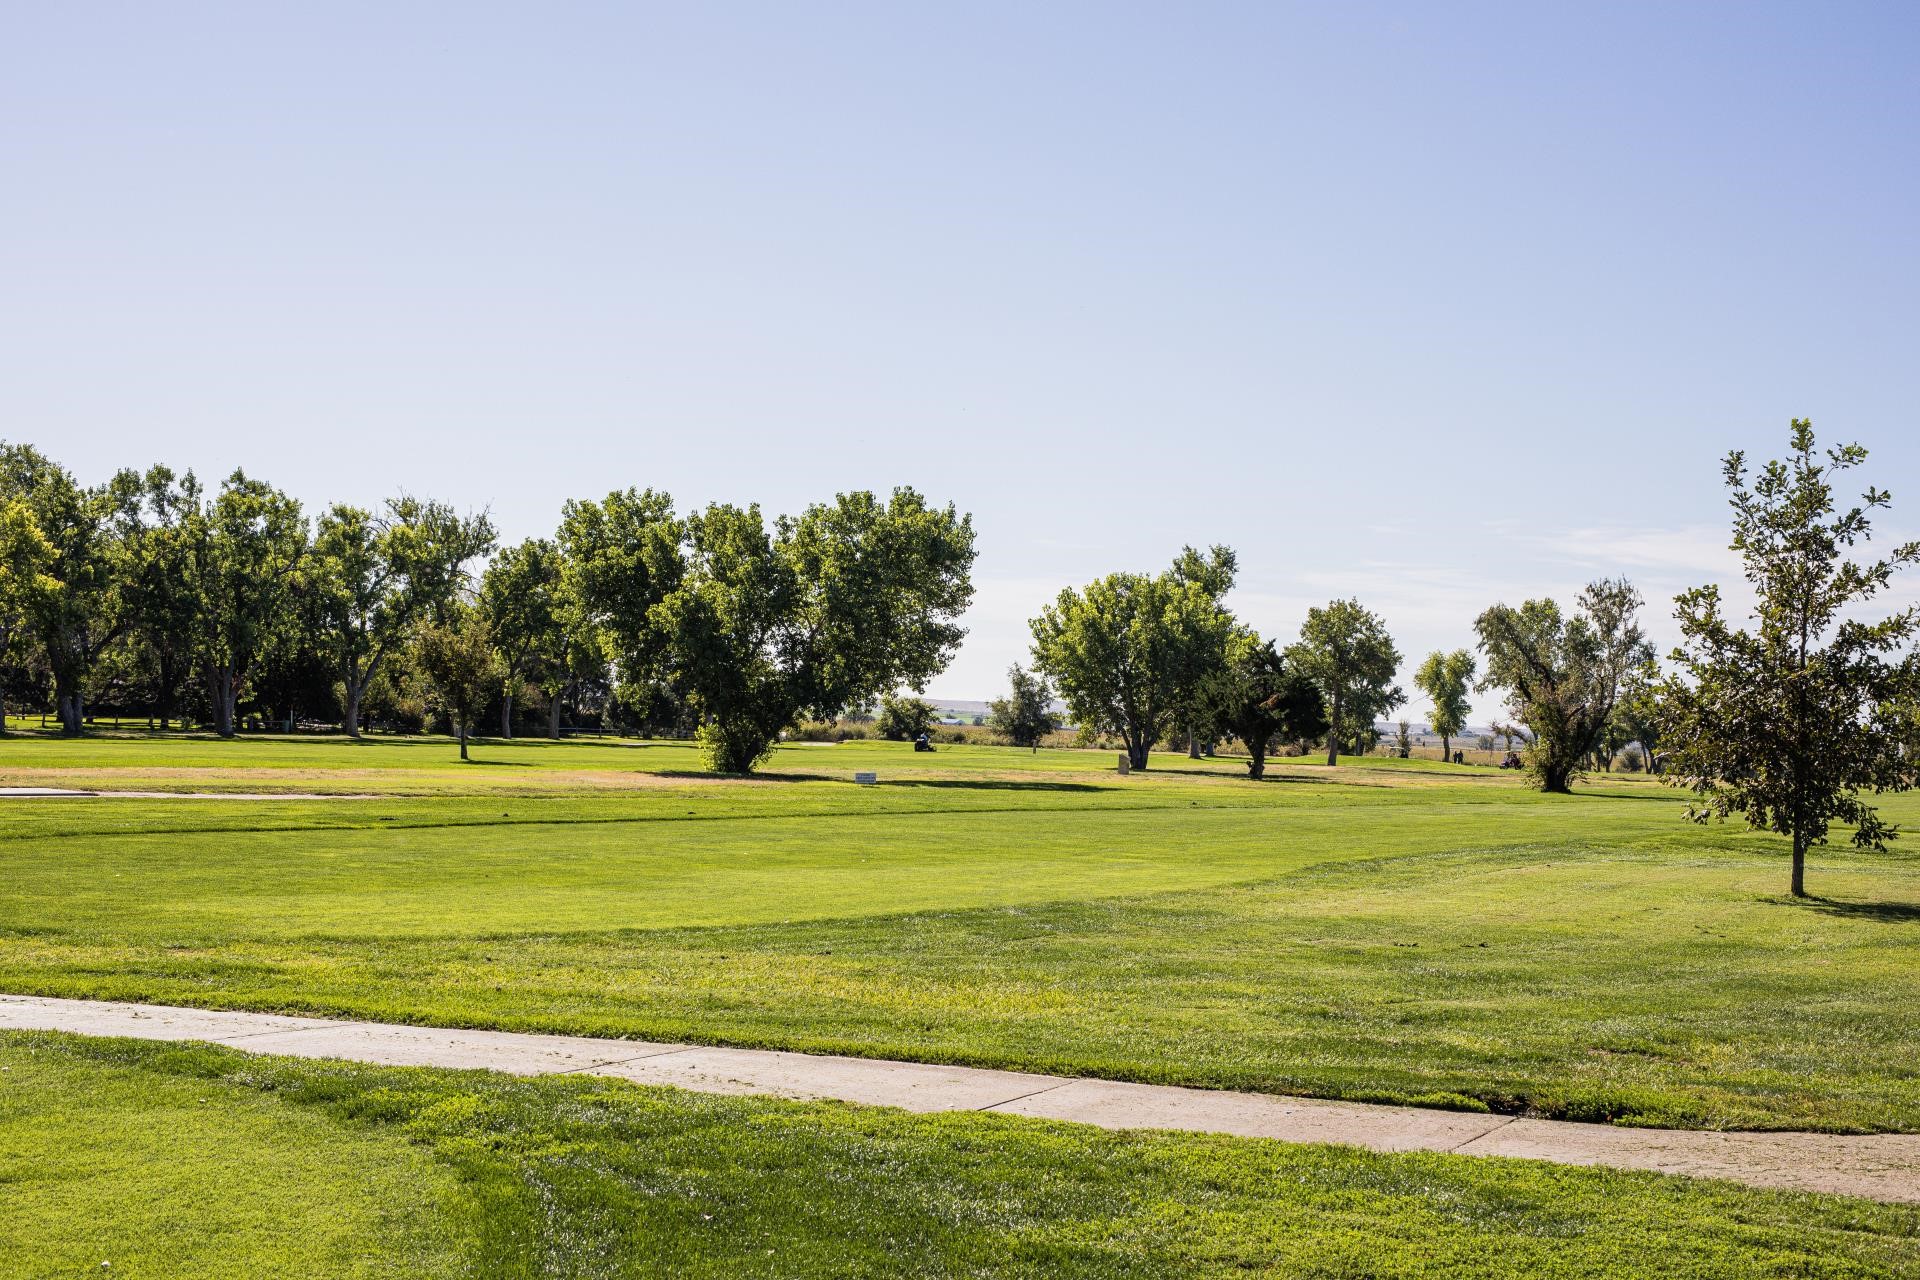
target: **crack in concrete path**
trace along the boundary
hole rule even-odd
[[[1379,1151],[1431,1151],[1471,1157],[1511,1157],[1725,1179],[1761,1187],[1845,1194],[1892,1202],[1920,1203],[1920,1136],[1658,1130],[1080,1078],[934,1064],[601,1038],[386,1024],[151,1005],[0,995],[0,1030],[42,1030],[175,1041],[211,1041],[246,1052],[386,1064],[486,1069],[522,1075],[587,1074],[708,1092],[835,1100],[927,1112],[967,1110],[1089,1124],[1110,1129],[1163,1129],[1292,1141],[1348,1144]]]

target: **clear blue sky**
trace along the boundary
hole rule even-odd
[[[1242,554],[1241,612],[1264,632],[1291,638],[1307,604],[1350,593],[1384,613],[1409,655],[1468,643],[1478,609],[1625,571],[1646,586],[1660,635],[1671,591],[1725,565],[1716,459],[1731,446],[1778,453],[1791,415],[1868,446],[1906,526],[1920,525],[1920,5],[1043,4],[490,5],[14,4],[0,46],[0,435],[40,443],[88,478],[159,460],[215,478],[240,464],[318,506],[409,490],[491,509],[510,538],[550,531],[562,500],[634,484],[788,510],[843,489],[909,483],[974,513],[981,537],[973,637],[935,694],[990,697],[1025,646],[1025,620],[1061,586],[1221,540]]]

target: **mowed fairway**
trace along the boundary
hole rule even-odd
[[[949,747],[928,758],[891,743],[784,747],[756,781],[710,780],[685,744],[483,742],[464,769],[446,742],[101,737],[76,743],[26,736],[0,743],[0,784],[189,791],[349,793],[377,798],[0,800],[0,990],[804,1049],[1658,1125],[1920,1131],[1920,852],[1816,855],[1809,905],[1785,899],[1782,851],[1773,839],[1682,823],[1677,795],[1641,779],[1603,779],[1574,798],[1537,796],[1495,771],[1369,761],[1336,769],[1289,762],[1264,784],[1237,777],[1234,762],[1157,758],[1165,771],[1119,780],[1107,754]],[[878,769],[883,786],[851,785],[860,768]]]

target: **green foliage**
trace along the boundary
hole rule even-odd
[[[123,590],[127,549],[120,532],[123,497],[107,486],[83,487],[66,471],[31,446],[0,443],[0,498],[24,505],[45,545],[32,553],[39,558],[39,582],[51,589],[31,591],[24,596],[26,624],[35,633],[54,679],[63,731],[77,737],[84,723],[84,701],[95,667],[129,624]]]
[[[1008,669],[1009,691],[1007,697],[990,701],[987,723],[1013,745],[1035,750],[1041,741],[1058,727],[1052,710],[1053,692],[1044,675],[1026,670],[1016,662]]]
[[[1661,678],[1657,663],[1651,659],[1627,673],[1615,711],[1614,721],[1624,739],[1639,744],[1642,763],[1649,772],[1660,773],[1662,766],[1660,753],[1663,742]]]
[[[1255,779],[1264,777],[1267,752],[1275,740],[1302,741],[1315,738],[1328,730],[1319,686],[1289,664],[1271,641],[1263,641],[1251,631],[1240,630],[1234,635],[1226,665],[1205,687],[1204,702],[1208,726],[1213,732],[1239,739],[1249,750],[1248,774]]]
[[[1478,688],[1509,690],[1513,714],[1530,729],[1532,740],[1525,755],[1529,776],[1546,792],[1565,793],[1582,772],[1610,720],[1627,674],[1650,659],[1652,650],[1636,620],[1642,597],[1625,579],[1596,581],[1583,591],[1577,613],[1569,620],[1551,599],[1529,600],[1517,609],[1499,603],[1484,611],[1475,624],[1488,667]]]
[[[571,644],[569,603],[564,593],[565,561],[556,543],[543,539],[528,539],[498,552],[484,573],[477,602],[500,660],[503,687],[501,737],[512,737],[512,705],[523,682],[536,677],[548,688],[557,688],[568,671]]]
[[[297,573],[308,550],[307,525],[297,500],[236,470],[204,512],[188,519],[193,579],[198,591],[198,653],[208,676],[218,732],[232,737],[241,683],[276,632],[289,624]]]
[[[883,697],[876,728],[882,738],[895,741],[909,741],[930,730],[937,717],[937,707],[922,698],[888,694]]]
[[[1179,716],[1196,714],[1206,683],[1223,669],[1234,621],[1219,599],[1233,581],[1235,558],[1228,548],[1214,547],[1207,556],[1186,547],[1171,569],[1156,576],[1119,572],[1093,582],[1082,591],[1066,590],[1032,622],[1034,664],[1053,681],[1082,731],[1115,733],[1125,743],[1133,768],[1145,769],[1152,745],[1163,738]]]
[[[686,693],[701,720],[700,736],[715,770],[748,773],[804,714],[830,717],[905,684],[918,688],[946,666],[964,633],[955,621],[971,599],[970,569],[975,555],[970,518],[929,506],[917,492],[902,487],[884,504],[869,492],[846,494],[767,528],[758,509],[715,505],[686,519],[686,577],[652,610],[653,625],[662,638],[670,680]]]
[[[1871,539],[1869,511],[1889,507],[1890,494],[1869,486],[1859,505],[1837,513],[1833,478],[1865,461],[1866,450],[1852,444],[1818,454],[1809,421],[1792,423],[1791,457],[1767,463],[1750,481],[1743,453],[1733,452],[1723,466],[1734,515],[1734,544],[1757,595],[1752,630],[1735,627],[1723,616],[1718,586],[1697,587],[1677,599],[1683,642],[1673,655],[1680,672],[1666,684],[1664,724],[1677,781],[1702,799],[1690,813],[1698,820],[1740,814],[1751,827],[1784,834],[1792,840],[1791,892],[1803,896],[1807,848],[1825,843],[1833,822],[1851,824],[1855,846],[1882,851],[1895,832],[1859,794],[1903,790],[1913,784],[1914,701],[1920,693],[1920,659],[1906,649],[1920,626],[1920,610],[1905,607],[1873,622],[1854,613],[1890,588],[1896,573],[1920,560],[1920,543],[1900,543],[1888,557],[1863,564],[1848,558],[1850,549]]]
[[[1323,608],[1311,608],[1301,630],[1301,640],[1287,650],[1287,660],[1320,688],[1327,707],[1329,766],[1337,762],[1341,738],[1363,739],[1369,748],[1375,738],[1374,721],[1405,703],[1404,693],[1393,681],[1402,658],[1379,616],[1361,607],[1357,600],[1334,601]]]
[[[380,516],[348,505],[335,505],[318,521],[314,549],[314,573],[325,643],[345,690],[346,732],[358,736],[362,696],[388,656],[420,622],[442,618],[465,583],[465,565],[491,548],[494,536],[491,521],[483,514],[460,518],[445,504],[404,496],[389,500]]]
[[[423,624],[413,645],[419,669],[436,692],[440,705],[456,725],[461,760],[468,759],[468,740],[478,717],[500,686],[505,671],[492,643],[488,620],[479,609],[469,606],[453,606],[444,621]]]
[[[1451,740],[1463,732],[1471,708],[1469,693],[1476,666],[1473,654],[1462,648],[1451,653],[1435,651],[1428,655],[1414,676],[1414,683],[1430,700],[1429,720],[1432,731],[1442,737],[1443,759],[1451,760]]]
[[[665,646],[653,610],[682,584],[686,571],[683,522],[676,516],[668,493],[631,489],[609,493],[603,501],[567,501],[557,538],[562,578],[556,600],[566,644],[566,668],[592,667],[595,652],[612,661],[629,703],[650,702],[663,673]]]

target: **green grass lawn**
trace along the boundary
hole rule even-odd
[[[486,742],[465,770],[445,740],[207,739],[142,735],[67,742],[35,736],[0,742],[0,783],[58,777],[129,789],[347,791],[383,797],[351,800],[7,800],[0,809],[0,990],[805,1049],[1662,1125],[1920,1131],[1920,853],[1815,855],[1812,904],[1790,903],[1776,840],[1681,822],[1676,795],[1641,779],[1610,779],[1573,798],[1536,796],[1495,770],[1374,759],[1330,770],[1287,761],[1267,783],[1246,782],[1233,762],[1156,757],[1166,770],[1119,780],[1106,753],[954,747],[916,758],[903,743],[784,747],[756,782],[713,781],[685,744]],[[852,786],[855,768],[877,768],[884,785]]]
[[[221,1048],[19,1033],[0,1035],[0,1277],[517,1276],[861,1277],[986,1275],[1052,1277],[1235,1275],[1446,1277],[1864,1277],[1920,1274],[1920,1209],[1632,1173],[1428,1154],[1404,1155],[1192,1135],[1122,1133],[969,1113],[922,1117],[889,1110],[698,1095],[581,1077],[537,1078],[252,1058]]]

